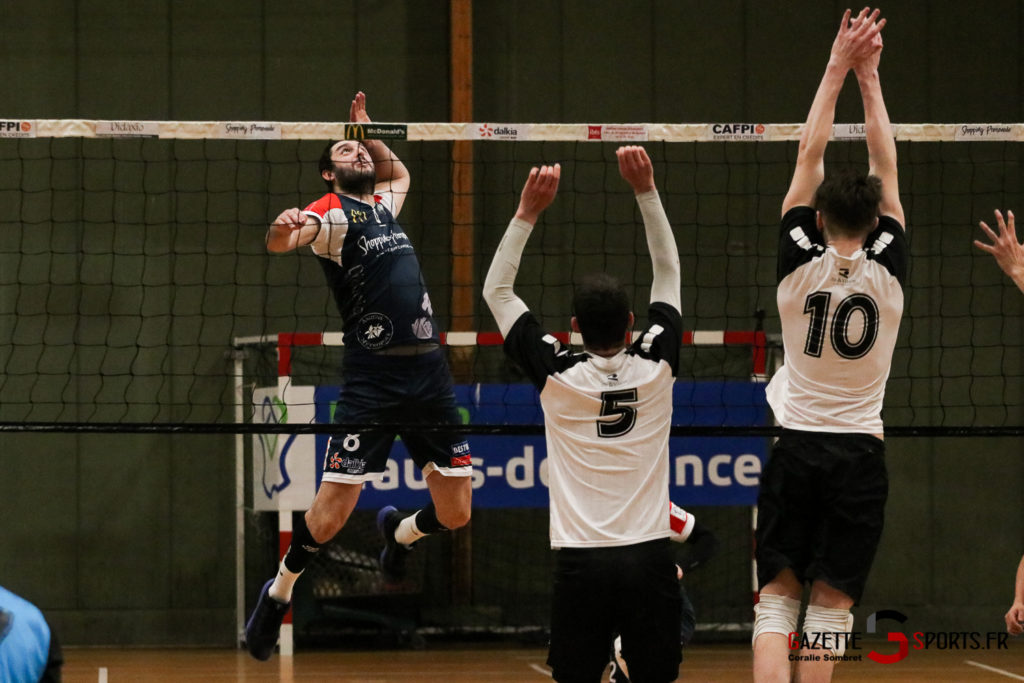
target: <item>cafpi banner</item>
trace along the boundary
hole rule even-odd
[[[767,448],[765,437],[673,437],[669,441],[670,497],[681,506],[724,505],[754,505]],[[472,455],[473,506],[478,508],[543,507],[548,506],[548,466],[544,436],[487,436],[468,436]],[[275,435],[254,436],[254,508],[306,510],[311,502],[322,473],[328,435]],[[674,388],[674,423],[689,425],[763,425],[768,415],[763,383],[725,382],[677,382]],[[456,386],[456,396],[465,424],[544,424],[536,390],[530,385],[473,384]],[[427,483],[397,436],[383,478],[365,484],[358,508],[374,508],[391,505],[401,508],[420,508],[428,499]],[[262,421],[331,423],[339,386],[289,387],[286,402],[277,398],[277,387],[256,390],[256,418]]]

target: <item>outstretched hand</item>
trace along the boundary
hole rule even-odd
[[[350,122],[361,123],[365,123],[372,122],[366,111],[366,96],[361,90],[356,94],[350,106]]]
[[[1015,219],[1012,211],[1008,211],[1005,221],[1001,211],[996,210],[995,215],[997,222],[998,234],[991,229],[984,221],[980,221],[980,227],[991,240],[991,245],[976,239],[974,243],[977,247],[993,255],[1000,268],[1017,283],[1024,292],[1024,245],[1018,242],[1015,230]]]
[[[623,146],[616,150],[620,174],[634,189],[636,195],[656,189],[652,163],[645,149],[640,146]]]
[[[532,168],[522,191],[519,205],[515,217],[525,221],[531,224],[535,224],[540,214],[552,203],[557,192],[560,176],[560,163],[552,166],[544,166]]]
[[[877,67],[882,47],[881,29],[886,25],[886,19],[879,20],[880,10],[876,9],[871,11],[866,6],[858,15],[851,20],[851,11],[846,9],[831,51],[831,59],[839,68],[850,69],[872,64]]]

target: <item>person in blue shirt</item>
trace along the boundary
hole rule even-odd
[[[61,676],[62,657],[59,644],[43,614],[35,605],[0,586],[0,681],[7,683],[59,683]]]

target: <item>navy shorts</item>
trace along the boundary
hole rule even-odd
[[[758,501],[758,520],[755,534],[758,581],[762,588],[788,566],[802,583],[821,580],[859,602],[881,537],[888,489],[884,442],[870,435],[817,433],[785,430],[773,449],[762,476]]]
[[[552,600],[551,640],[548,661],[554,680],[561,682],[599,682],[606,667],[615,635],[621,634],[623,652],[632,680],[658,683],[676,680],[682,656],[680,643],[681,599],[674,556],[668,538],[633,545],[595,548],[564,548],[556,551],[555,579]]]
[[[464,436],[457,432],[439,431],[423,432],[413,429],[401,432],[386,428],[387,424],[424,425],[462,425],[462,420],[455,401],[451,376],[443,351],[439,349],[419,356],[384,356],[362,355],[346,359],[342,386],[333,421],[340,424],[353,423],[383,424],[385,429],[333,434],[329,441],[325,458],[323,480],[344,483],[358,483],[377,478],[386,470],[388,458],[396,436],[401,437],[412,459],[426,476],[435,470],[446,476],[470,476],[472,471],[469,446]]]

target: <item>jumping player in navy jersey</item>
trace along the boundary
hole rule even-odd
[[[670,545],[668,440],[672,411],[672,391],[681,344],[680,271],[676,243],[655,186],[651,161],[642,147],[622,147],[617,152],[620,173],[633,189],[643,218],[654,269],[647,325],[628,347],[625,339],[634,322],[626,292],[606,273],[586,278],[575,290],[571,328],[582,335],[584,352],[573,354],[548,333],[512,289],[523,249],[541,212],[554,200],[561,171],[558,165],[532,169],[522,192],[520,203],[491,264],[484,286],[484,297],[505,339],[505,352],[520,365],[538,390],[545,417],[549,478],[551,547],[557,550],[552,606],[551,639],[548,660],[555,681],[599,682],[618,632],[633,680],[653,682],[677,680],[680,660],[680,598],[676,568]]]
[[[343,384],[334,418],[336,423],[422,423],[426,425],[461,424],[453,393],[451,375],[441,347],[429,297],[414,248],[397,220],[411,183],[407,168],[381,141],[338,140],[326,146],[318,168],[329,192],[303,209],[293,208],[282,212],[268,229],[267,248],[277,254],[308,246],[318,258],[342,318],[344,353]],[[364,482],[382,477],[396,433],[386,430],[332,435],[326,453],[322,483],[274,578],[266,583],[246,627],[247,648],[253,656],[264,661],[271,656],[297,578],[319,550],[341,530],[355,506]],[[394,582],[403,578],[405,556],[410,546],[425,535],[466,525],[471,513],[471,461],[468,443],[457,432],[401,433],[412,459],[422,469],[431,497],[431,504],[407,517],[388,505],[378,513],[377,524],[385,541],[379,564],[386,579]],[[360,91],[351,104],[350,121],[366,124],[365,95]]]
[[[786,361],[767,387],[768,400],[783,433],[773,448],[761,480],[756,535],[757,572],[760,590],[753,631],[754,681],[789,681],[793,673],[788,640],[797,629],[804,583],[812,586],[801,632],[823,647],[802,650],[796,666],[797,681],[830,681],[836,659],[843,654],[852,628],[850,609],[860,598],[881,536],[888,489],[881,408],[903,308],[909,253],[898,189],[896,148],[881,91],[878,68],[882,45],[880,12],[866,9],[853,18],[846,10],[800,140],[794,175],[783,203],[778,256],[778,302]],[[870,172],[839,171],[824,175],[824,151],[832,133],[836,100],[849,71],[855,72],[864,108]]]

